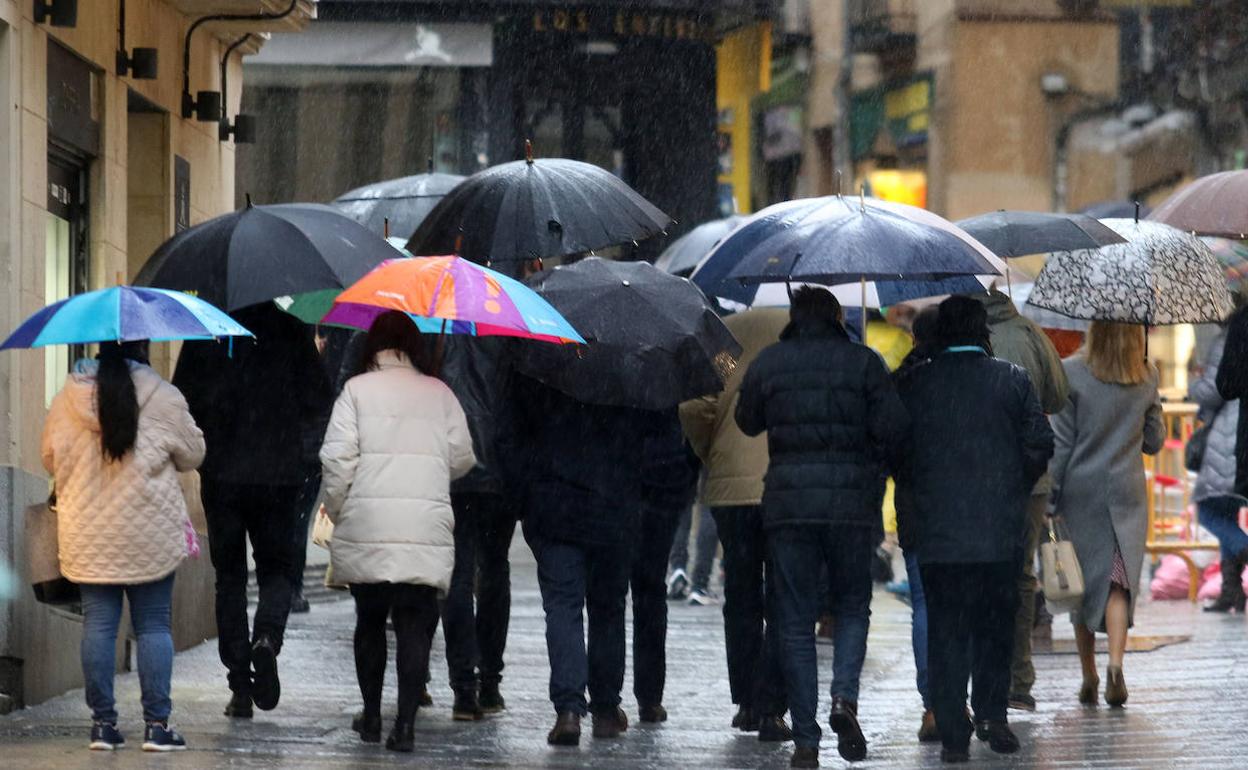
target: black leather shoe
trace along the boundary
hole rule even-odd
[[[362,742],[369,743],[379,743],[381,739],[382,721],[380,713],[371,716],[360,710],[354,717],[352,723],[352,730],[358,734]]]
[[[295,614],[304,614],[310,612],[310,605],[307,599],[301,594],[299,594],[292,597],[290,613]]]
[[[732,727],[745,732],[755,732],[758,728],[759,720],[751,706],[745,705],[740,705],[738,711],[732,721]]]
[[[818,748],[812,747],[797,747],[791,757],[790,764],[790,768],[819,768]]]
[[[616,738],[628,729],[628,721],[625,712],[617,706],[615,709],[593,714],[593,738]]]
[[[764,716],[759,720],[758,733],[758,741],[763,742],[787,742],[793,740],[792,730],[781,716]]]
[[[455,693],[452,714],[454,721],[476,721],[483,718],[483,712],[475,692],[468,690],[462,690]]]
[[[851,762],[865,760],[867,753],[867,742],[860,728],[857,716],[857,704],[839,697],[834,697],[829,720],[830,726],[837,735],[838,741],[838,752],[844,760]]]
[[[430,694],[426,685],[422,690],[419,696],[419,707],[424,708],[431,707],[434,702]]]
[[[578,746],[581,736],[581,716],[573,712],[560,712],[557,716],[557,720],[554,726],[548,734],[547,739],[548,744],[562,746]]]
[[[410,753],[414,751],[414,721],[401,721],[396,719],[394,726],[384,745],[388,750],[405,753]]]
[[[1007,722],[1001,721],[985,721],[976,723],[976,735],[979,740],[988,742],[990,749],[996,753],[1003,754],[1009,754],[1017,752],[1020,747],[1019,741],[1010,728]]]
[[[274,709],[278,705],[281,693],[277,665],[277,646],[266,636],[259,636],[252,645],[251,656],[253,672],[253,689],[251,695],[256,707],[266,711]]]
[[[495,684],[482,684],[478,701],[481,711],[485,714],[492,714],[504,711],[506,707],[504,699],[499,690],[499,686],[496,682]]]
[[[969,762],[969,747],[953,749],[946,747],[942,747],[940,758],[942,763],[965,763]]]
[[[646,705],[639,706],[639,721],[643,723],[661,723],[667,721],[668,714],[665,708],[660,704]]]
[[[252,700],[249,694],[244,693],[234,692],[229,702],[224,710],[224,715],[231,718],[242,719],[250,719],[254,716]]]

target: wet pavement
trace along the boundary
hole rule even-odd
[[[672,604],[666,705],[672,717],[662,726],[633,726],[620,740],[596,741],[586,731],[579,749],[552,749],[543,742],[553,716],[546,694],[547,666],[541,610],[531,556],[518,544],[514,574],[514,603],[503,690],[509,711],[479,723],[453,723],[440,636],[434,652],[433,707],[422,711],[417,722],[417,754],[398,755],[358,742],[348,725],[358,703],[351,651],[353,612],[350,600],[316,604],[310,614],[293,617],[281,662],[283,693],[280,707],[249,722],[230,722],[220,715],[227,694],[213,641],[178,655],[174,675],[174,723],[187,737],[191,750],[177,755],[145,755],[137,746],[141,739],[136,675],[118,675],[117,690],[122,726],[132,745],[110,756],[85,750],[89,721],[80,690],[0,719],[0,766],[18,768],[134,767],[225,768],[366,768],[414,764],[422,767],[787,768],[790,747],[767,745],[727,728],[734,711],[729,701],[719,608]],[[1185,602],[1141,603],[1136,631],[1149,636],[1191,635],[1191,639],[1128,655],[1125,670],[1131,696],[1126,710],[1086,709],[1076,704],[1079,664],[1074,654],[1038,655],[1037,713],[1010,715],[1024,748],[1010,759],[993,756],[982,743],[972,748],[972,764],[1010,767],[1203,768],[1248,766],[1248,629],[1242,616],[1214,617]],[[920,712],[909,642],[909,610],[895,598],[879,590],[876,596],[860,712],[870,745],[870,756],[859,767],[938,767],[939,746],[919,745],[915,738]],[[834,737],[825,729],[822,762],[825,767],[845,766],[836,753]],[[831,647],[820,646],[821,690],[831,675]],[[1072,633],[1060,620],[1054,628],[1058,650]],[[626,685],[625,708],[635,717],[630,678]],[[394,698],[392,661],[386,698],[390,711]],[[827,715],[826,691],[819,711]]]

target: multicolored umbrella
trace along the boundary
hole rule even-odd
[[[30,348],[59,344],[85,344],[109,341],[120,342],[140,340],[164,341],[175,340],[204,340],[222,337],[254,335],[217,308],[186,293],[171,290],[123,286],[118,286],[74,296],[45,307],[30,317],[0,345],[0,349]]]
[[[402,311],[414,317],[422,331],[481,336],[509,336],[559,343],[585,343],[584,338],[547,301],[518,281],[457,256],[441,256],[391,260],[378,267],[338,296],[322,323],[368,329],[377,316],[391,310]]]
[[[1248,294],[1248,246],[1245,242],[1222,238],[1208,237],[1202,239],[1209,247],[1224,270],[1228,287],[1231,291],[1241,294]]]

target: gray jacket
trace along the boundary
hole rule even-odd
[[[1061,359],[1051,341],[1033,321],[1021,315],[1009,297],[995,289],[986,293],[973,295],[987,309],[993,352],[994,356],[1026,369],[1044,413],[1052,415],[1062,411],[1068,399],[1069,386]],[[1037,482],[1032,495],[1048,495],[1051,489],[1051,477],[1046,474]]]
[[[1239,400],[1225,401],[1218,392],[1216,380],[1224,349],[1226,336],[1224,330],[1213,342],[1207,355],[1201,376],[1189,386],[1188,400],[1199,404],[1201,420],[1211,425],[1204,455],[1191,498],[1197,502],[1210,498],[1233,495],[1237,467],[1236,454],[1237,429],[1239,414]]]

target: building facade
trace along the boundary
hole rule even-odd
[[[72,294],[128,281],[157,246],[175,232],[234,208],[234,145],[212,113],[213,94],[197,99],[201,92],[226,93],[224,116],[236,122],[241,82],[241,56],[259,50],[265,31],[300,29],[316,12],[312,0],[53,0],[50,15],[35,19],[36,2],[0,0],[0,103],[8,106],[0,122],[0,322],[5,334],[35,310]],[[0,623],[0,710],[34,703],[82,683],[78,649],[82,617],[71,609],[52,609],[35,603],[25,580],[22,519],[27,505],[47,498],[49,487],[38,450],[46,407],[65,379],[74,350],[59,349],[0,353]],[[205,559],[187,563],[178,575],[175,603],[175,641],[180,649],[215,635],[211,568]],[[208,15],[243,15],[251,18],[195,24]],[[154,360],[167,368],[171,352],[155,350]],[[187,86],[196,114],[183,118]],[[119,661],[128,663],[128,644],[119,644]]]

